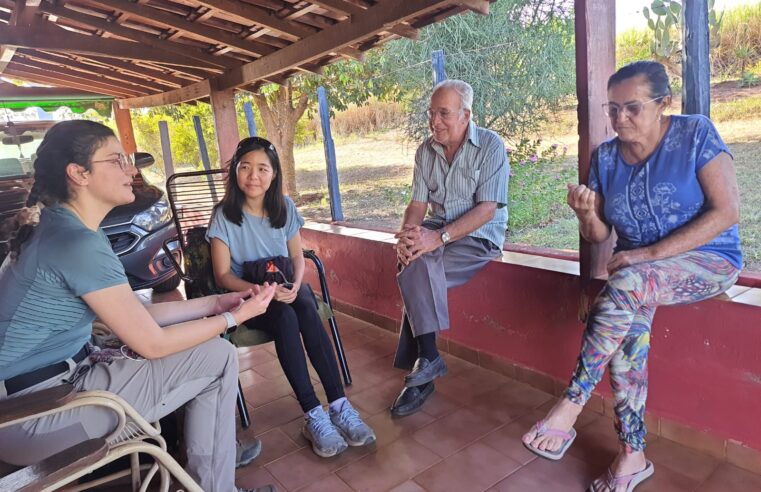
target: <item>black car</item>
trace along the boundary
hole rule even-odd
[[[149,288],[162,292],[174,289],[179,285],[180,279],[162,248],[163,243],[176,235],[169,204],[163,191],[145,181],[141,170],[153,164],[154,158],[148,153],[137,153],[134,158],[139,171],[133,181],[133,190],[136,198],[132,203],[114,208],[106,217],[101,225],[110,240],[113,249],[123,263],[131,287],[135,290]],[[55,122],[51,121],[29,121],[14,123],[0,123],[0,132],[3,136],[0,148],[0,251],[4,251],[11,232],[17,211],[24,206],[32,181],[32,168],[34,153],[44,134]],[[169,243],[170,252],[179,260],[181,255],[178,243]]]

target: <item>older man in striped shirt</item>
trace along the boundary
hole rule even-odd
[[[403,322],[394,366],[412,371],[405,378],[405,386],[390,409],[394,416],[403,416],[416,412],[434,390],[433,379],[447,374],[447,367],[436,348],[436,333],[450,327],[447,300],[447,289],[464,284],[492,259],[500,255],[506,232],[509,164],[504,144],[496,133],[476,126],[471,120],[473,90],[469,84],[458,80],[448,80],[438,84],[434,89],[428,111],[429,125],[432,135],[421,144],[416,153],[411,201],[405,212],[401,230],[396,234],[399,271],[397,278],[404,304]]]

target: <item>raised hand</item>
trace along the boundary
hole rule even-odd
[[[597,193],[588,188],[586,185],[567,184],[568,193],[567,196],[567,203],[574,211],[579,218],[596,213]]]

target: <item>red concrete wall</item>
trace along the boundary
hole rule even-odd
[[[681,422],[724,438],[736,439],[756,449],[761,449],[761,333],[761,308],[732,302],[710,300],[691,305],[659,308],[655,318],[650,356],[650,387],[648,409],[658,416]],[[578,302],[578,278],[572,275],[494,261],[469,283],[450,292],[450,339],[478,350],[486,351],[562,380],[570,376],[578,353],[583,325],[577,320]],[[395,281],[395,256],[393,244],[303,229],[305,246],[315,250],[325,264],[333,298],[389,318],[400,319],[401,301]],[[597,389],[606,394],[610,392],[605,382]]]

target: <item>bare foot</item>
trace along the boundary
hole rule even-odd
[[[644,470],[647,465],[644,452],[639,452],[627,453],[622,450],[615,459],[610,468],[615,477],[620,477],[633,474]],[[593,482],[592,489],[596,492],[625,492],[627,488],[627,484],[622,484],[612,488],[607,485],[607,470],[604,475]]]
[[[583,407],[565,398],[561,398],[549,412],[545,420],[547,429],[551,429],[568,432],[573,426]],[[524,443],[540,450],[553,452],[561,449],[564,439],[558,436],[538,435],[536,428],[533,428],[522,437]]]

